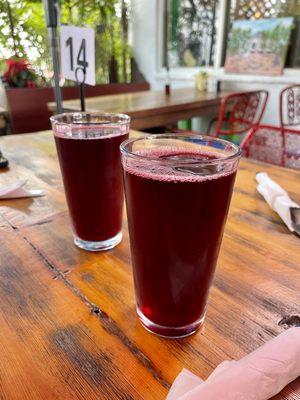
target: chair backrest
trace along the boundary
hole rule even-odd
[[[245,133],[254,126],[259,124],[261,120],[266,107],[266,105],[268,98],[268,91],[264,90],[257,90],[259,91],[240,92],[231,94],[223,98],[221,104],[216,127],[215,136],[226,135],[233,135]]]
[[[244,139],[241,144],[244,156],[257,160],[266,162],[291,168],[300,169],[300,131],[293,129],[283,129],[280,127],[265,125],[259,125],[252,128]]]
[[[284,138],[284,166],[291,168],[300,169],[300,131],[293,129],[285,129],[283,130]]]
[[[291,126],[300,125],[300,85],[295,84],[287,87],[283,89],[280,93],[279,105],[280,117],[280,122],[282,127],[286,127]]]
[[[277,165],[283,165],[283,154],[284,144],[283,140],[282,129],[279,127],[270,126],[266,125],[259,125],[252,128],[244,139],[240,145],[242,147],[244,156],[257,160]]]

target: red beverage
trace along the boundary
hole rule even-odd
[[[201,162],[218,162],[218,157],[211,152],[199,151],[196,145],[194,149],[164,147],[139,151],[139,155],[152,158],[140,160],[134,158],[123,161],[125,189],[137,306],[142,323],[153,332],[167,336],[181,336],[191,333],[200,326],[204,318],[207,299],[216,264],[236,174],[236,167],[218,172],[219,164],[202,166]],[[161,161],[162,165],[152,160]],[[191,160],[192,165],[186,163]]]
[[[105,131],[101,125],[93,126],[86,125],[74,126],[66,132],[61,129],[54,129],[56,146],[62,174],[68,206],[72,224],[75,242],[78,246],[90,250],[101,250],[113,247],[120,242],[121,238],[123,199],[123,190],[121,166],[119,148],[121,142],[128,137],[128,128],[113,130],[111,126],[105,124]]]

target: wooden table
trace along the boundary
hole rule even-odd
[[[53,141],[49,132],[0,138],[0,147],[10,161],[10,170],[0,173],[0,185],[28,177],[28,186],[46,190],[46,196],[42,198],[1,201],[0,208],[0,398],[5,400],[86,399],[162,400],[176,375],[184,366],[205,379],[223,359],[238,359],[284,330],[283,317],[289,326],[296,322],[300,303],[300,239],[288,231],[279,218],[268,206],[256,191],[255,172],[264,170],[285,187],[296,201],[300,201],[300,172],[244,160],[241,162],[216,274],[210,296],[206,320],[203,330],[190,337],[180,340],[166,340],[148,333],[139,323],[135,310],[127,227],[124,225],[124,241],[112,251],[95,254],[78,249],[73,244]],[[300,380],[296,380],[275,399],[300,399]]]
[[[144,129],[172,124],[182,119],[189,119],[194,117],[209,116],[217,115],[221,99],[228,93],[224,92],[216,93],[201,93],[192,88],[186,88],[182,89],[172,89],[170,96],[166,96],[164,91],[143,91],[139,92],[86,98],[86,109],[91,112],[100,111],[123,113],[130,115],[132,119],[131,127],[135,129]],[[80,104],[79,100],[68,100],[63,102],[64,111],[80,111]],[[56,103],[48,103],[48,107],[51,111],[56,112]]]

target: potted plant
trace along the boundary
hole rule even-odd
[[[10,123],[13,133],[24,132],[30,132],[36,130],[43,130],[49,116],[44,113],[41,113],[40,106],[47,97],[51,102],[53,89],[46,84],[46,80],[35,71],[31,66],[28,61],[19,57],[15,56],[5,61],[5,68],[1,77],[6,93],[8,108],[10,112]]]
[[[5,87],[12,87],[23,88],[25,87],[30,88],[34,88],[40,86],[43,81],[43,79],[38,76],[33,70],[28,62],[24,59],[16,57],[11,58],[5,61],[6,65],[6,69],[1,77]]]

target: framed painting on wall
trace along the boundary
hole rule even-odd
[[[225,72],[230,73],[257,74],[270,75],[280,75],[282,74],[286,58],[291,32],[293,25],[293,17],[286,17],[284,18],[276,18],[252,20],[237,20],[233,23],[228,42],[225,66]]]

